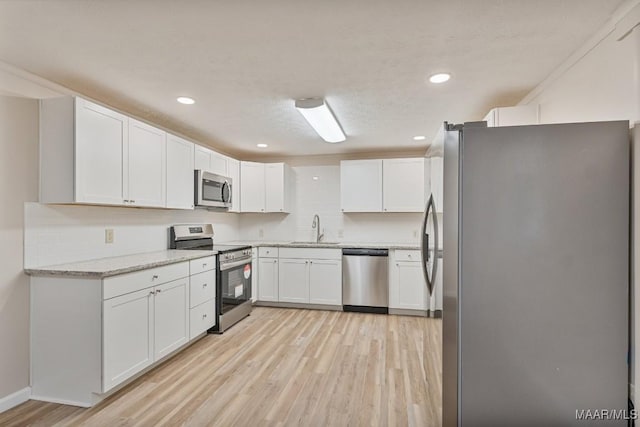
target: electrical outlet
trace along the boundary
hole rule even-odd
[[[342,238],[344,237],[344,233],[343,229],[339,229],[338,232],[338,238]]]
[[[114,230],[112,229],[105,229],[105,243],[110,244],[112,244],[114,241]]]
[[[259,237],[262,238],[264,237],[264,231],[263,229],[259,229]]]
[[[418,230],[414,230],[413,233],[413,237],[416,238],[418,237]]]

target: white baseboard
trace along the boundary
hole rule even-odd
[[[46,396],[31,395],[33,396],[29,397],[33,400],[45,402],[74,406],[85,408],[89,408],[94,405],[91,403],[83,402],[66,399],[51,398]]]
[[[31,396],[31,387],[27,387],[21,390],[20,390],[0,399],[0,413],[4,412],[29,400]]]

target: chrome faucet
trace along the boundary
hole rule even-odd
[[[315,214],[313,219],[312,228],[316,230],[316,243],[320,242],[324,236],[323,232],[321,235],[320,230],[320,218],[318,214]]]

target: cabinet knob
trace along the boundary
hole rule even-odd
[[[205,283],[202,285],[204,289],[205,288],[207,287],[207,283]]]
[[[130,203],[135,203],[135,200],[129,200]]]
[[[157,275],[153,275],[152,278],[152,280],[155,280],[159,278],[159,276]]]
[[[310,262],[306,261],[305,260],[305,264],[308,264]]]
[[[273,264],[277,263],[277,260],[272,261],[275,263]]]
[[[207,263],[204,263],[202,264],[203,268],[207,266]]]
[[[155,295],[155,292],[154,291],[150,291],[148,295],[148,296]]]
[[[157,289],[156,292],[156,293],[160,293],[161,291],[161,289]]]
[[[203,314],[203,319],[207,318],[207,314]]]

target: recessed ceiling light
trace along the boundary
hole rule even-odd
[[[190,105],[195,103],[195,101],[193,98],[187,97],[179,97],[178,96],[177,101],[182,104]]]
[[[257,144],[257,147],[260,148],[267,148],[268,146],[269,145],[262,143]]]
[[[438,73],[429,77],[430,82],[433,83],[440,84],[438,83],[443,83],[449,80],[451,76],[450,74],[446,73]]]
[[[318,176],[313,176],[313,178],[312,179],[316,181],[320,179],[319,178]]]
[[[415,136],[412,138],[416,141],[419,141],[427,139],[426,138],[426,136],[422,135],[417,135],[419,136]]]

